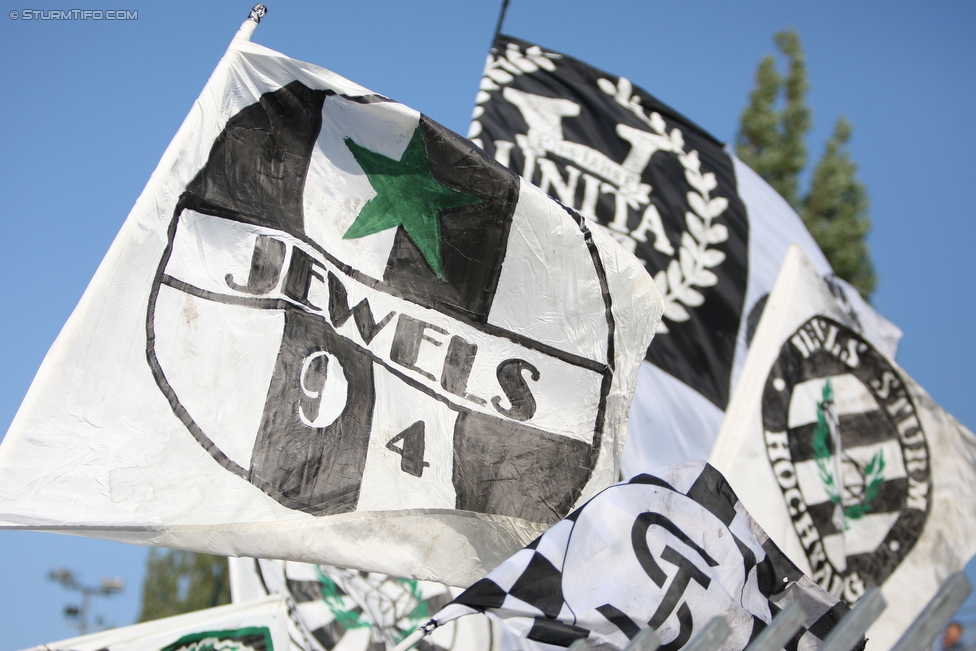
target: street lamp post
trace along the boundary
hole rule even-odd
[[[90,612],[90,602],[92,596],[109,596],[121,592],[124,588],[124,580],[120,577],[103,577],[97,586],[85,585],[79,582],[70,570],[59,567],[49,572],[48,578],[59,583],[67,589],[82,592],[82,602],[80,608],[76,606],[66,606],[64,611],[67,616],[78,618],[77,628],[82,636],[88,632],[88,620]]]

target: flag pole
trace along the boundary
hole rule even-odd
[[[509,0],[503,0],[501,9],[500,13],[492,41],[492,46],[493,46],[501,32],[505,16],[508,8]]]
[[[267,12],[267,7],[263,4],[256,4],[250,11],[248,18],[242,24],[234,38],[249,41],[259,23]]]
[[[426,623],[416,629],[395,646],[394,651],[407,651],[413,647],[436,628],[438,627],[438,623],[433,618]]]

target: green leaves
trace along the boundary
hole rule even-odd
[[[827,463],[835,454],[840,455],[842,450],[831,450],[828,442],[830,438],[830,430],[826,414],[827,406],[833,403],[833,391],[831,381],[828,377],[822,391],[821,401],[816,404],[817,422],[814,428],[813,437],[814,458],[818,469],[818,473],[829,499],[833,504],[841,505],[843,497],[838,489],[838,484]],[[859,519],[871,511],[872,503],[877,496],[884,482],[885,463],[883,450],[878,450],[863,469],[864,485],[862,494],[857,503],[847,505],[843,510],[845,529],[849,526],[849,521]]]
[[[851,160],[846,148],[852,133],[852,126],[844,117],[839,117],[822,157],[814,169],[808,194],[800,198],[799,177],[807,165],[806,138],[812,126],[812,110],[805,101],[809,86],[804,54],[798,32],[786,29],[773,36],[777,48],[786,61],[786,74],[778,73],[774,56],[767,56],[759,64],[756,75],[756,85],[741,116],[736,142],[737,156],[763,178],[796,209],[837,275],[858,289],[863,297],[869,298],[878,283],[865,239],[872,224],[868,215],[869,203],[866,189],[856,178],[857,166]]]
[[[841,500],[835,479],[827,464],[832,455],[829,445],[830,430],[826,418],[825,407],[833,401],[832,381],[828,377],[822,392],[821,401],[817,403],[816,411],[817,417],[817,423],[814,428],[813,437],[814,458],[818,468],[818,473],[830,501],[835,504],[840,504]]]
[[[228,564],[225,557],[158,548],[151,548],[147,561],[147,571],[143,586],[142,604],[138,622],[143,622],[231,603]]]
[[[850,124],[842,115],[837,121],[833,134],[828,142],[823,156],[814,170],[810,191],[803,201],[800,213],[805,224],[821,248],[837,275],[852,284],[867,299],[878,283],[865,238],[872,225],[868,213],[869,201],[865,187],[857,178],[857,165],[851,161],[847,146],[853,129]]]
[[[798,34],[793,30],[784,30],[773,36],[778,48],[787,61],[787,74],[783,76],[777,73],[775,57],[767,56],[761,61],[756,76],[756,87],[750,96],[750,104],[742,113],[737,141],[737,156],[758,173],[795,208],[799,209],[800,201],[798,194],[799,175],[806,166],[807,158],[805,139],[812,126],[812,113],[806,102],[806,94],[809,89],[804,55]]]

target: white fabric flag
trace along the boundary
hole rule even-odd
[[[248,603],[228,605],[99,632],[33,647],[28,651],[201,651],[208,649],[215,651],[288,651],[287,610],[284,600],[280,595],[272,595]]]
[[[789,253],[767,305],[739,385],[710,460],[726,476],[744,504],[787,555],[824,588],[853,605],[868,587],[880,586],[889,606],[868,632],[872,648],[889,649],[949,575],[961,569],[976,551],[976,521],[970,501],[960,497],[976,494],[976,437],[942,409],[893,361],[859,333],[805,255],[795,246]]]
[[[450,588],[441,584],[313,564],[241,557],[229,559],[232,598],[235,603],[244,603],[270,595],[281,595],[288,602],[291,651],[375,651],[392,648],[461,592],[459,588]],[[502,643],[503,629],[485,616],[465,618],[440,629],[426,640],[425,651],[499,651],[506,648]]]
[[[819,274],[828,278],[865,335],[893,357],[901,331],[877,313],[847,283],[833,277],[830,266],[797,214],[775,191],[707,132],[627,79],[605,73],[575,59],[508,36],[499,36],[488,57],[469,134],[486,152],[568,206],[601,225],[628,250],[636,254],[657,283],[665,299],[664,320],[640,370],[622,465],[624,476],[708,456],[748,351],[752,332],[790,244],[797,243],[809,254]]]
[[[565,647],[582,637],[600,649],[625,649],[643,628],[655,629],[664,649],[675,651],[684,647],[715,617],[724,617],[732,633],[719,649],[741,651],[767,626],[779,611],[797,601],[805,612],[804,624],[786,648],[801,651],[814,650],[849,609],[799,571],[752,519],[721,474],[701,460],[666,468],[609,487],[468,589],[420,629],[432,635],[451,620],[485,612],[525,638]]]
[[[205,552],[318,562],[466,586],[619,476],[618,459],[637,369],[663,308],[659,294],[636,260],[608,238],[460,138],[418,113],[325,70],[236,38],[166,152],[84,295],[42,365],[0,448],[0,527],[56,531]]]

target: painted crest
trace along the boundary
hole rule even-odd
[[[928,445],[912,399],[898,371],[859,334],[830,318],[815,316],[798,329],[783,346],[764,386],[762,414],[766,451],[795,529],[812,569],[812,578],[833,594],[853,605],[865,590],[881,584],[908,554],[921,532],[929,512],[931,483]]]
[[[231,116],[175,210],[148,308],[147,353],[157,384],[190,433],[224,468],[241,476],[287,507],[318,516],[372,509],[443,508],[511,516],[534,522],[554,522],[567,513],[582,490],[596,461],[605,415],[604,402],[612,375],[613,325],[603,266],[581,218],[561,235],[568,248],[562,257],[581,268],[587,289],[580,304],[584,314],[593,314],[596,344],[575,341],[572,328],[548,327],[552,335],[527,336],[506,292],[549,291],[541,281],[526,291],[516,252],[530,226],[520,224],[518,178],[424,117],[377,96],[347,97],[309,88],[296,80]],[[579,409],[565,409],[555,398],[567,398]]]

